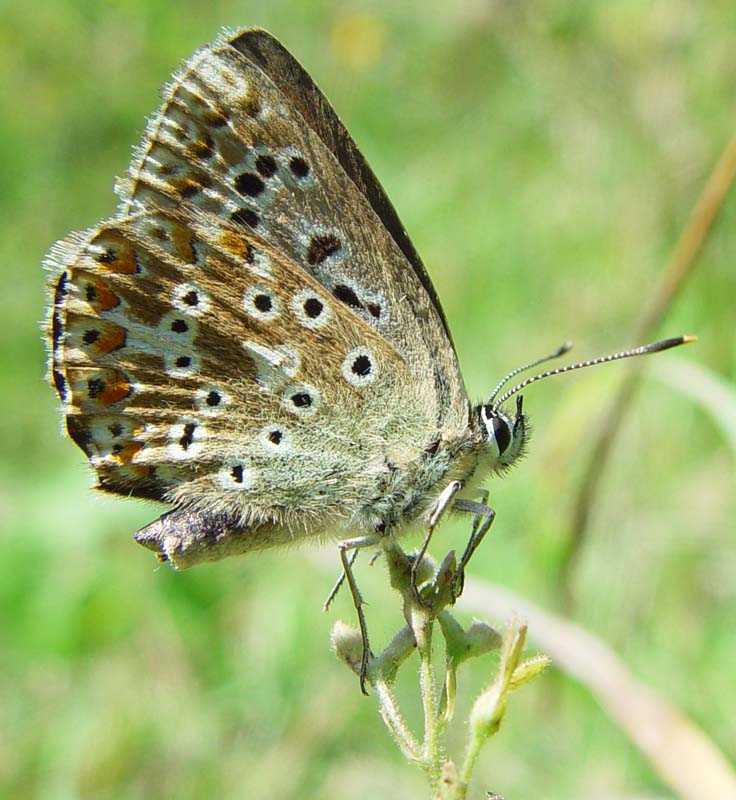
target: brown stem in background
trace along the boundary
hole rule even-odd
[[[643,342],[651,339],[697,262],[697,258],[712,228],[736,175],[736,134],[733,135],[712,172],[665,268],[663,278],[651,302],[644,312],[637,326],[637,342]],[[559,576],[563,596],[568,607],[573,606],[572,585],[575,568],[587,534],[591,513],[617,432],[639,384],[641,365],[635,363],[629,370],[603,418],[592,449],[589,463],[575,500],[567,547],[562,559]]]

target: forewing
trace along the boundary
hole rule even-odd
[[[385,191],[330,103],[303,67],[285,47],[267,31],[260,29],[249,29],[231,38],[228,43],[258,66],[273,82],[337,160],[344,171],[368,201],[386,229],[399,247],[424,287],[444,325],[446,337],[451,341],[451,335],[439,299],[423,264]]]
[[[152,498],[224,516],[244,528],[261,524],[322,530],[369,502],[387,458],[415,459],[420,455],[435,408],[432,397],[415,392],[408,363],[381,334],[338,301],[310,274],[253,232],[189,207],[148,211],[113,220],[56,245],[49,259],[54,272],[49,330],[52,378],[63,403],[68,433],[87,455],[105,491]]]
[[[137,208],[176,207],[185,202],[212,215],[221,226],[233,222],[257,234],[300,266],[333,296],[395,347],[409,365],[414,380],[428,384],[435,397],[434,429],[462,430],[467,422],[467,402],[454,351],[433,289],[388,200],[324,97],[290,56],[263,32],[244,32],[201,49],[182,68],[164,94],[164,104],[152,121],[128,177],[119,184],[123,214]],[[291,84],[292,78],[305,88],[303,103],[297,101],[298,88]]]

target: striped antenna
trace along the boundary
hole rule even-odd
[[[569,351],[573,346],[572,342],[566,342],[553,352],[525,365],[518,367],[507,374],[498,384],[494,389],[485,405],[491,405],[502,387],[512,378],[521,372],[525,371],[547,361],[560,357]]]
[[[506,392],[497,400],[493,402],[492,411],[495,414],[503,403],[515,394],[531,384],[545,378],[584,368],[627,358],[635,357],[665,350],[696,341],[698,337],[686,335],[663,340],[618,353],[608,355],[562,367],[533,376],[521,382]],[[509,377],[528,367],[522,367],[509,374]],[[557,352],[546,358],[557,357]],[[503,380],[501,386],[505,383],[507,379]],[[491,398],[497,393],[497,388]]]

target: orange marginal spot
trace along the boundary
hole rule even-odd
[[[104,355],[124,346],[126,342],[127,333],[126,329],[116,325],[106,325],[103,334],[96,339],[91,348],[94,353],[98,355]]]
[[[237,258],[239,262],[253,263],[254,257],[252,245],[248,242],[242,234],[235,233],[227,230],[223,230],[220,235],[220,244],[225,251]]]
[[[105,378],[103,385],[97,396],[99,403],[104,406],[108,406],[121,400],[128,396],[131,392],[132,388],[130,384],[122,373],[115,371],[110,371],[109,376]]]
[[[139,268],[133,244],[121,234],[113,230],[106,230],[92,243],[102,251],[93,255],[94,259],[99,265],[101,269],[110,272],[124,274],[134,274],[138,272]]]
[[[197,252],[195,248],[195,242],[194,238],[189,230],[171,219],[167,219],[167,227],[171,242],[178,257],[187,264],[194,264],[197,260]]]
[[[132,441],[123,446],[119,451],[113,453],[112,457],[121,465],[130,464],[134,457],[138,453],[143,449],[145,443]],[[144,467],[146,474],[149,470],[149,467]]]
[[[86,281],[84,296],[88,303],[98,312],[107,311],[114,308],[120,304],[120,299],[114,292],[110,290],[102,279],[98,278],[92,278]]]

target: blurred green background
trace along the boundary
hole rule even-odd
[[[319,611],[339,565],[334,554],[328,570],[305,549],[233,560],[175,575],[133,542],[130,534],[160,513],[150,504],[95,496],[81,451],[60,436],[55,396],[43,382],[41,259],[53,241],[113,213],[112,180],[123,171],[161,86],[179,62],[225,26],[266,26],[296,54],[334,104],[393,200],[442,297],[471,396],[484,395],[506,370],[571,338],[580,358],[635,344],[632,333],[699,192],[736,123],[736,4],[671,0],[384,2],[194,2],[49,0],[41,4],[0,3],[0,265],[2,280],[0,459],[0,796],[18,798],[328,798],[425,797],[422,775],[404,765],[356,681],[329,651],[328,632],[336,617],[353,620],[349,599],[341,596],[328,616]],[[651,684],[700,726],[727,755],[736,753],[736,586],[734,450],[708,403],[691,400],[679,369],[691,361],[733,390],[736,280],[736,196],[728,198],[695,272],[659,333],[698,333],[698,345],[652,359],[632,413],[622,427],[573,587],[577,621],[610,644],[642,680]],[[472,574],[510,587],[548,608],[559,609],[558,575],[574,498],[596,422],[625,370],[611,366],[534,386],[525,399],[536,428],[529,458],[505,480],[491,485],[497,524],[472,564]],[[671,798],[646,760],[579,685],[553,670],[514,697],[505,727],[481,758],[474,798],[491,788],[510,798]],[[374,638],[379,644],[401,624],[380,565],[359,570]],[[461,675],[460,722],[470,695],[491,668],[492,658]],[[442,528],[439,547],[460,546],[467,528],[450,522]]]

